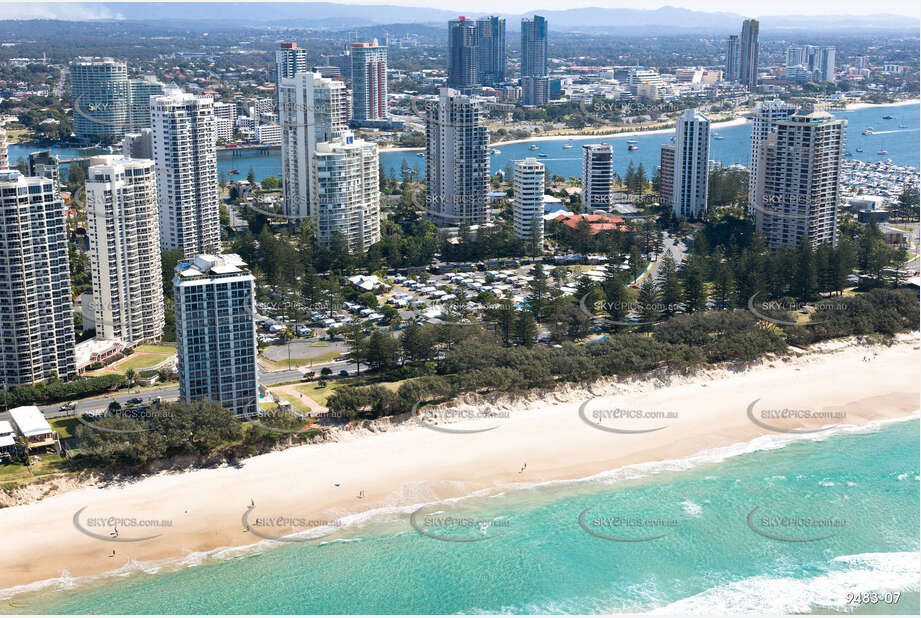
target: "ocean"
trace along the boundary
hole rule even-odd
[[[916,104],[870,108],[844,112],[832,112],[835,116],[848,119],[848,158],[871,162],[888,159],[899,165],[909,165],[919,168],[919,133],[921,129],[921,108]],[[515,144],[498,144],[499,154],[490,156],[490,170],[493,175],[515,161],[545,153],[549,156],[540,159],[548,168],[550,174],[581,178],[581,144],[598,142],[599,138],[578,138],[570,141],[565,139],[534,142],[540,148],[535,151],[530,150],[530,142]],[[623,176],[631,160],[637,166],[642,163],[649,178],[659,164],[660,146],[668,142],[672,132],[608,138],[602,140],[614,146],[614,170]],[[750,124],[713,129],[710,158],[725,165],[749,163],[751,128]],[[252,169],[257,180],[270,176],[281,176],[280,154],[218,159],[218,170],[228,178],[231,169],[239,169],[241,179]],[[417,172],[418,177],[424,177],[425,163],[415,150],[380,153],[380,162],[387,175],[398,176],[404,162]],[[9,158],[11,162],[28,157],[28,153],[38,148],[27,145],[10,145]],[[74,157],[74,149],[51,148],[53,153],[63,157]],[[626,139],[635,140],[639,150],[627,151]],[[876,132],[865,137],[861,131],[872,126]],[[893,115],[893,120],[882,120],[883,115]],[[888,150],[888,155],[876,155],[882,149]],[[566,143],[574,145],[570,150],[563,147]],[[856,152],[857,147],[865,149],[862,153]]]
[[[261,545],[188,558],[169,565],[132,565],[115,576],[75,580],[66,577],[40,590],[16,591],[13,613],[119,613],[132,614],[257,613],[429,613],[605,613],[644,612],[676,614],[765,613],[870,613],[918,615],[919,607],[919,420],[915,418],[863,428],[843,427],[808,436],[769,436],[680,460],[630,466],[580,480],[517,487],[438,504],[412,504],[352,518],[352,523],[320,539],[274,547]]]

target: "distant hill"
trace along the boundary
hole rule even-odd
[[[463,9],[448,10],[439,8],[339,4],[327,2],[279,3],[142,2],[138,3],[110,2],[81,4],[20,2],[4,4],[2,13],[8,19],[47,18],[69,20],[104,20],[109,19],[153,21],[166,20],[255,23],[269,26],[328,29],[356,28],[388,24],[423,24],[442,27],[447,20],[458,16]],[[666,6],[655,10],[591,7],[538,12],[549,19],[552,29],[560,31],[602,31],[626,34],[698,32],[723,33],[738,30],[745,15],[724,12],[707,12]],[[864,29],[919,30],[919,18],[887,14],[855,16],[761,16],[761,30],[820,30]],[[517,32],[522,14],[502,14],[508,21],[508,30]],[[467,17],[480,16],[475,11]]]

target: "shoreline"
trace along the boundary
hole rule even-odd
[[[18,533],[10,537],[0,562],[0,587],[8,596],[56,578],[96,576],[157,561],[180,561],[254,546],[263,541],[241,526],[241,517],[252,500],[259,508],[254,515],[281,514],[320,520],[354,519],[376,509],[397,509],[529,484],[581,480],[626,466],[678,459],[776,434],[759,427],[747,418],[745,408],[760,395],[770,407],[845,411],[844,425],[860,425],[912,416],[918,408],[918,334],[912,333],[890,346],[868,346],[842,343],[819,346],[804,355],[765,359],[744,370],[737,367],[706,368],[689,377],[659,372],[634,380],[606,381],[590,390],[576,387],[527,397],[499,397],[494,407],[511,411],[507,417],[461,421],[450,426],[458,429],[495,426],[495,430],[469,435],[448,434],[405,423],[388,431],[343,433],[341,441],[295,447],[250,458],[237,465],[155,476],[105,487],[88,487],[52,496],[40,502],[0,510],[0,526]],[[623,409],[676,410],[679,415],[664,430],[636,435],[613,434],[593,428],[579,418],[580,404],[589,400]],[[81,517],[117,517],[169,521],[172,525],[158,529],[124,526],[119,532],[128,538],[160,533],[158,538],[140,542],[116,542],[106,537],[111,527],[95,528],[101,539],[80,533],[73,524],[77,511],[86,508]],[[861,375],[863,379],[841,384],[840,375]],[[813,419],[798,426],[817,428],[829,425]],[[107,557],[116,548],[117,559]],[[364,489],[366,499],[356,497]]]
[[[593,139],[612,139],[622,137],[634,137],[642,135],[668,133],[674,131],[674,124],[668,127],[658,129],[626,131],[601,135],[585,134],[569,134],[550,136],[537,136],[528,138],[495,142],[489,144],[489,148],[501,145],[560,140]],[[910,99],[910,100],[891,103],[874,104],[870,103],[852,103],[847,105],[846,111],[856,111],[861,109],[874,108],[894,107],[906,105],[912,105],[921,103],[921,99]],[[716,129],[746,124],[750,119],[741,117],[711,124],[711,130]],[[393,147],[379,149],[379,152],[413,152],[424,151],[425,147]]]

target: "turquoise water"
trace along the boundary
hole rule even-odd
[[[846,112],[833,112],[836,116],[849,119],[848,138],[849,158],[865,161],[892,160],[895,164],[919,167],[919,132],[921,125],[921,111],[918,104],[864,109]],[[504,169],[511,162],[542,153],[549,154],[542,161],[553,175],[581,177],[580,144],[598,142],[598,138],[537,142],[539,150],[531,151],[528,143],[499,145],[500,155],[490,155],[490,169],[493,174]],[[615,146],[614,169],[623,176],[631,160],[636,167],[641,161],[650,177],[659,162],[659,147],[670,139],[671,133],[616,137],[603,140]],[[738,163],[749,164],[751,124],[715,129],[724,140],[712,139],[710,158],[728,165]],[[258,181],[267,176],[280,176],[280,154],[262,156],[256,155],[218,160],[218,169],[228,177],[230,169],[239,169],[241,178],[245,178],[251,167]],[[403,160],[422,177],[425,169],[424,158],[418,157],[416,152],[386,152],[380,154],[380,161],[386,174],[399,175]],[[13,144],[9,149],[10,162],[26,157],[37,148]],[[54,153],[64,157],[73,156],[73,149],[51,149]],[[626,139],[636,140],[639,150],[627,151]],[[870,125],[878,132],[867,137],[860,133]],[[875,153],[884,148],[889,154],[881,157]],[[892,115],[894,120],[882,120],[883,115]],[[573,149],[563,149],[565,143],[572,143]],[[857,153],[856,147],[863,147],[865,152]],[[907,124],[906,129],[899,128],[899,124]]]
[[[133,574],[89,584],[72,583],[62,590],[17,595],[16,602],[36,613],[585,613],[662,611],[666,613],[832,613],[848,611],[847,593],[900,591],[899,604],[851,607],[857,613],[918,614],[919,546],[919,422],[912,420],[872,429],[830,432],[820,437],[795,440],[773,436],[685,460],[635,466],[581,481],[531,487],[427,507],[416,523],[424,533],[455,539],[482,539],[475,542],[450,542],[430,537],[411,527],[408,514],[415,506],[365,521],[333,536],[190,567]],[[825,519],[838,525],[823,528],[773,527],[762,516]],[[423,515],[471,517],[490,525],[449,526],[427,521]],[[788,538],[832,537],[808,542],[779,541],[754,532],[747,517],[756,507],[755,528]],[[646,542],[610,541],[585,531],[578,518],[588,508],[583,522],[589,531],[621,538],[660,537]],[[604,524],[611,517],[639,518],[655,524],[642,527]]]

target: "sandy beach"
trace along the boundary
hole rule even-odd
[[[526,483],[582,478],[630,464],[675,459],[748,441],[766,434],[790,437],[780,429],[821,427],[833,424],[861,425],[874,421],[912,416],[919,407],[921,358],[917,333],[891,346],[863,346],[836,342],[824,344],[824,351],[766,360],[747,370],[708,368],[688,377],[658,375],[642,380],[598,382],[590,390],[572,388],[538,398],[494,404],[509,415],[438,426],[453,429],[493,429],[477,433],[446,433],[412,424],[398,430],[345,436],[341,441],[293,448],[244,460],[241,465],[157,475],[134,482],[68,491],[33,504],[0,509],[0,528],[6,532],[0,563],[0,587],[7,598],[22,592],[18,586],[68,575],[72,577],[100,574],[135,565],[224,548],[247,546],[262,541],[240,523],[252,500],[255,506],[249,519],[280,515],[311,520],[330,520],[387,506],[408,506]],[[649,433],[625,434],[600,429],[588,422],[603,417],[614,409],[677,413],[666,418],[601,421],[605,426],[621,429],[663,428]],[[835,412],[834,420],[770,418],[763,415],[769,408]],[[118,541],[111,537],[110,517],[123,518]],[[169,520],[169,525],[136,526],[130,520]],[[124,541],[152,535],[160,536],[140,542]],[[749,420],[749,407],[761,424]]]

